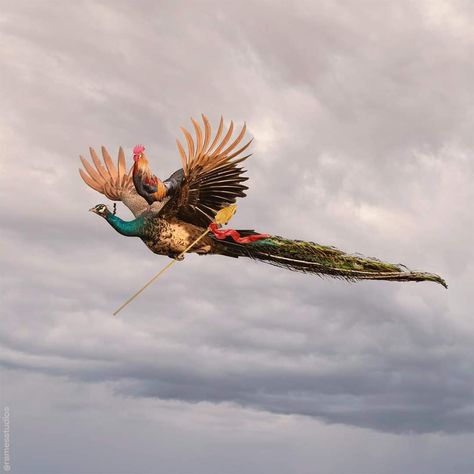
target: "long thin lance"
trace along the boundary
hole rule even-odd
[[[208,234],[212,230],[208,227],[204,232],[174,259],[164,267],[154,276],[140,289],[134,294],[117,309],[113,314],[115,316],[124,308],[138,296],[167,270],[178,261],[180,260],[183,255],[187,252],[197,243]],[[235,214],[237,206],[235,205],[231,205],[227,207],[220,210],[216,215],[214,220],[216,224],[223,225],[227,224],[233,216]]]

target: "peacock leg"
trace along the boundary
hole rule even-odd
[[[180,255],[179,253],[170,253],[172,252],[168,253],[168,257],[172,259],[180,261],[184,260],[184,255]]]

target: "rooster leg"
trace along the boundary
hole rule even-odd
[[[144,213],[151,213],[152,209],[152,204],[148,204],[147,208],[145,209]]]

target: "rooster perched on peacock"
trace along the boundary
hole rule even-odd
[[[245,123],[236,137],[232,139],[234,128],[233,121],[224,132],[224,123],[222,118],[213,137],[208,118],[202,114],[202,125],[192,118],[194,138],[188,130],[181,128],[186,141],[186,150],[178,139],[177,144],[183,166],[163,182],[151,172],[144,146],[138,144],[133,151],[134,164],[128,172],[123,148],[119,149],[117,167],[113,162],[107,150],[102,146],[103,164],[94,149],[89,149],[94,166],[80,156],[84,169],[79,170],[82,179],[92,188],[113,201],[122,201],[135,216],[135,220],[125,221],[121,219],[104,204],[99,204],[90,210],[102,217],[120,234],[140,238],[153,253],[176,258],[208,228],[212,230],[188,251],[204,255],[220,255],[232,257],[247,257],[291,270],[319,275],[327,275],[348,280],[433,281],[447,287],[446,282],[439,275],[423,272],[411,271],[402,265],[382,262],[377,259],[347,254],[333,247],[258,233],[252,230],[220,230],[214,221],[217,212],[235,202],[237,197],[245,197],[246,186],[241,184],[249,178],[243,176],[245,170],[239,165],[251,155],[245,153],[252,140],[241,145],[246,132]]]

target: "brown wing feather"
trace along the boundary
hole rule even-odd
[[[205,227],[212,222],[217,211],[230,204],[234,203],[237,197],[244,197],[247,187],[241,184],[249,178],[243,176],[246,170],[236,165],[246,159],[251,155],[239,156],[250,146],[251,140],[235,152],[231,153],[242,141],[246,131],[245,123],[235,139],[230,142],[234,129],[234,125],[232,121],[221,140],[224,129],[223,117],[221,117],[217,132],[211,144],[211,127],[206,116],[202,115],[204,127],[204,133],[199,123],[191,118],[196,138],[196,145],[190,132],[181,126],[182,131],[186,140],[187,152],[178,139],[177,144],[183,166],[184,178],[177,193],[162,210],[163,215],[174,216],[191,223]]]
[[[104,162],[107,168],[109,176],[116,176],[119,182],[120,180],[117,175],[118,172],[114,165],[110,156],[108,152],[104,146],[102,146],[101,149]]]
[[[135,188],[131,174],[131,169],[127,174],[125,156],[123,149],[120,146],[116,168],[106,148],[102,147],[102,157],[106,167],[101,162],[95,150],[90,147],[90,154],[95,167],[87,161],[84,157],[80,156],[84,169],[79,169],[80,176],[87,185],[98,192],[103,194],[109,199],[115,201],[121,201],[136,215],[143,211],[147,206],[146,200],[137,194]]]

